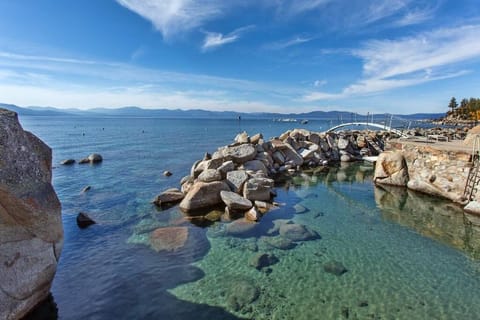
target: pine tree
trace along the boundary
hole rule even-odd
[[[451,114],[453,115],[455,114],[455,110],[458,106],[458,104],[455,98],[456,97],[452,97],[449,104],[448,108],[451,109]]]

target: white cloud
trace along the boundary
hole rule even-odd
[[[160,31],[165,39],[171,38],[174,34],[184,32],[199,27],[205,22],[221,15],[225,4],[220,1],[202,0],[117,0],[118,3],[148,20],[153,24],[158,31]]]
[[[202,46],[202,50],[205,51],[213,49],[221,46],[226,44],[234,42],[238,40],[242,34],[253,28],[253,26],[246,26],[237,29],[225,35],[221,33],[213,32],[205,32],[206,36],[204,42]]]
[[[312,101],[343,98],[360,95],[366,95],[403,87],[412,86],[428,82],[461,76],[469,72],[464,70],[450,72],[451,68],[458,69],[457,64],[480,58],[480,44],[477,40],[480,33],[480,25],[468,25],[456,28],[444,29],[428,32],[412,37],[407,37],[396,40],[378,40],[366,42],[361,49],[353,50],[353,55],[362,59],[364,78],[355,83],[348,86],[339,93],[311,92],[303,96],[302,101]]]

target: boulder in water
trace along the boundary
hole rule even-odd
[[[81,212],[77,215],[76,221],[79,228],[83,229],[88,227],[91,225],[96,223],[87,213]]]
[[[71,165],[75,163],[75,160],[73,159],[64,159],[66,160],[62,160],[60,164],[63,165]]]
[[[176,203],[180,201],[184,198],[184,193],[176,188],[172,188],[167,190],[166,190],[160,194],[156,196],[156,197],[153,202],[155,204],[158,206],[169,204]]]
[[[195,182],[179,205],[180,209],[185,212],[189,213],[193,213],[197,210],[207,209],[223,202],[220,196],[220,191],[230,191],[230,189],[226,183],[222,181],[215,181],[210,183],[200,182]]]

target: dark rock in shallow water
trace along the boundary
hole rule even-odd
[[[253,302],[258,299],[260,292],[256,286],[253,280],[245,278],[246,279],[235,279],[232,281],[227,294],[227,303],[233,310],[238,311],[243,309]]]
[[[348,271],[343,264],[337,261],[333,260],[328,262],[323,265],[324,271],[335,275],[337,276],[341,276],[342,275]]]
[[[61,161],[61,163],[59,164],[64,165],[71,165],[75,163],[75,160],[73,159],[68,159]]]
[[[258,253],[251,258],[249,262],[250,265],[258,270],[262,270],[261,269],[277,263],[279,261],[277,257],[275,255],[271,254],[262,253]]]
[[[304,225],[296,224],[284,224],[280,226],[279,231],[280,235],[285,238],[289,239],[293,241],[305,241],[310,240],[319,239],[320,237],[315,231],[307,229]]]
[[[87,213],[80,212],[77,216],[76,221],[79,228],[83,229],[88,227],[91,225],[96,223],[94,220],[89,217]]]

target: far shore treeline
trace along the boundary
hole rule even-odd
[[[446,115],[447,117],[459,119],[464,120],[480,120],[480,98],[471,98],[469,99],[463,98],[459,105],[455,97],[452,97],[448,106],[449,110]]]

